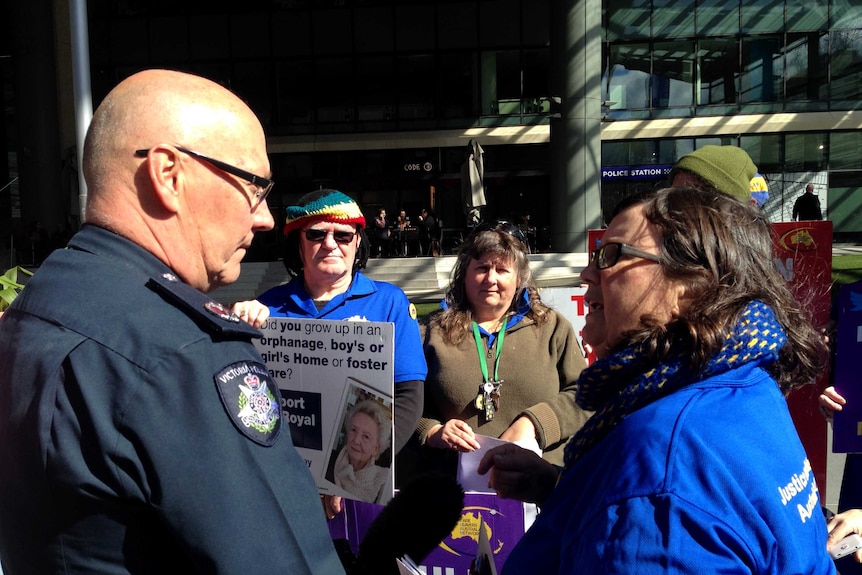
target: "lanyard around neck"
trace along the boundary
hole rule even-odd
[[[488,368],[482,343],[482,340],[477,323],[473,321],[472,326],[473,332],[478,354],[484,382],[489,382]],[[502,352],[505,333],[508,317],[505,317],[503,321],[500,329],[496,346],[494,372],[494,381],[499,381],[498,374],[499,363]]]

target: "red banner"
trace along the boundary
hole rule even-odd
[[[774,223],[775,262],[778,269],[789,283],[794,296],[807,312],[810,320],[816,327],[825,327],[830,321],[832,252],[832,221],[804,221]],[[788,404],[798,432],[808,455],[821,495],[821,501],[826,501],[827,424],[819,411],[817,397],[828,384],[830,366],[826,365],[816,383],[799,388],[788,396]]]

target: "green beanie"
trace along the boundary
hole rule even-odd
[[[748,202],[750,197],[750,182],[756,173],[757,169],[750,157],[743,149],[730,145],[706,145],[680,158],[670,172],[670,182],[680,170],[691,173],[722,192],[733,196],[744,202]]]

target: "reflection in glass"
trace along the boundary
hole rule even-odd
[[[655,0],[652,15],[652,35],[656,38],[666,38],[689,37],[694,35],[695,13],[695,0]]]
[[[725,34],[734,35],[739,34],[739,0],[699,0],[697,8],[697,34],[721,35]]]
[[[831,101],[842,101],[851,107],[858,107],[858,102],[862,97],[862,30],[838,30],[832,32],[831,47]]]
[[[703,105],[735,103],[737,101],[735,83],[732,76],[738,67],[738,42],[733,38],[725,39],[703,40],[699,43],[698,60],[701,77],[699,91],[698,104]]]
[[[779,38],[766,36],[743,37],[742,53],[742,70],[739,76],[739,84],[738,89],[741,103],[758,102],[773,102],[783,98],[783,83],[780,74],[782,56],[780,50],[781,42]]]
[[[693,90],[695,80],[694,71],[694,54],[692,42],[656,42],[653,52],[652,101],[654,108],[688,107],[694,103]]]
[[[627,109],[649,108],[649,92],[650,52],[648,43],[641,44],[612,45],[610,49],[609,72],[606,76],[607,88],[607,101],[614,102],[612,108]]]
[[[786,29],[789,31],[813,31],[822,30],[827,27],[828,6],[829,0],[785,0],[786,20]]]

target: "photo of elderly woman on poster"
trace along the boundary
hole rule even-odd
[[[345,492],[345,497],[373,503],[384,504],[392,497],[393,489],[391,459],[391,432],[392,424],[391,407],[384,406],[378,399],[371,398],[356,398],[356,402],[346,410],[343,425],[343,433],[334,446],[326,479]]]

